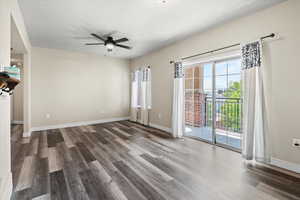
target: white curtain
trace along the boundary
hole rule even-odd
[[[268,130],[265,100],[264,83],[263,77],[264,67],[262,63],[262,45],[261,41],[256,41],[242,46],[242,59],[243,93],[243,144],[242,153],[243,157],[247,160],[254,160],[262,162],[269,162],[270,157],[267,146],[267,138]]]
[[[145,125],[149,125],[149,112],[151,108],[151,74],[150,67],[149,67],[142,70],[142,74],[141,91],[141,111],[140,122]]]
[[[185,129],[184,123],[185,119],[184,110],[184,70],[183,66],[181,62],[175,62],[174,64],[175,76],[174,74],[173,92],[173,96],[172,117],[172,131],[173,137],[178,138],[182,137],[184,133],[184,127]]]
[[[135,122],[137,121],[138,107],[138,76],[139,71],[134,71],[136,72],[132,72],[132,76],[131,89],[131,109],[130,120]]]

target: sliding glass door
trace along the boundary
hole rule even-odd
[[[241,65],[239,57],[231,59],[202,64],[198,64],[186,66],[185,95],[185,105],[186,129],[185,133],[187,136],[196,137],[211,143],[237,150],[241,149],[242,117],[241,81],[240,67]]]

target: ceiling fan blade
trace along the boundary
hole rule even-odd
[[[105,39],[96,34],[92,33],[91,35],[104,42],[107,41]]]
[[[127,49],[131,49],[133,48],[128,46],[117,44],[114,45],[116,46]]]
[[[104,43],[87,43],[84,45],[104,45]]]
[[[114,41],[116,42],[114,43],[118,43],[130,41],[126,38],[122,38]]]

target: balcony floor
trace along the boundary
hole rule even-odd
[[[241,137],[240,133],[231,132],[229,131],[225,131],[220,129],[216,129],[216,139],[217,143],[227,145],[236,149],[241,149]],[[212,128],[210,127],[195,127],[188,125],[186,125],[185,132],[186,136],[190,136],[197,137],[201,139],[206,140],[211,142],[212,140]]]

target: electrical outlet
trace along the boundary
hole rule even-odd
[[[51,117],[49,113],[47,113],[46,116],[47,120],[48,119]]]
[[[300,139],[293,139],[293,143],[292,141],[294,147],[299,147],[300,149]]]

